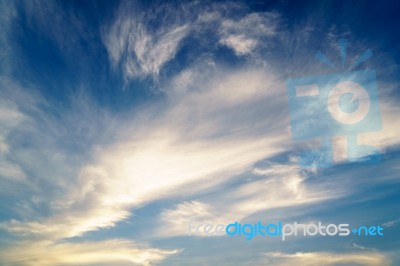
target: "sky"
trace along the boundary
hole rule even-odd
[[[0,265],[16,266],[87,265],[91,266],[142,265],[343,265],[400,265],[400,96],[399,3],[395,1],[133,1],[14,1],[0,0]],[[370,91],[376,91],[370,106],[378,106],[373,117],[367,116],[361,129],[335,132],[338,122],[324,116],[331,105],[323,99],[291,105],[290,83],[307,79],[325,83],[321,91],[330,86],[333,77],[359,81]],[[189,234],[191,224],[227,225],[236,222],[243,223],[299,223],[348,224],[352,227],[381,225],[384,236],[294,236],[283,241],[279,238],[257,236],[250,240],[240,236]],[[324,129],[311,129],[316,138],[296,139],[296,122],[304,118],[307,125],[317,125]],[[332,164],[320,166],[317,161],[327,155],[320,147],[327,137],[332,145]],[[349,102],[356,109],[366,103],[363,97]],[[307,155],[311,156],[311,167],[305,167],[302,160]],[[349,161],[349,145],[355,142],[357,147]],[[361,144],[375,147],[375,152],[362,150]],[[354,65],[365,52],[368,56]]]

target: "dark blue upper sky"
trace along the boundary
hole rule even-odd
[[[123,90],[124,85],[119,73],[110,67],[106,48],[102,44],[102,32],[105,23],[111,22],[117,12],[119,4],[115,1],[62,1],[57,5],[53,3],[46,7],[40,7],[35,2],[29,3],[16,0],[16,21],[11,25],[12,37],[12,50],[20,56],[14,59],[15,68],[10,72],[16,79],[33,84],[45,92],[46,96],[60,103],[66,103],[70,95],[77,92],[82,84],[88,87],[91,95],[96,101],[113,109],[122,104],[127,107],[147,98],[154,96],[154,92],[149,93],[149,88],[160,85],[147,78],[132,81],[129,90]],[[382,63],[379,69],[386,78],[395,78],[399,70],[390,66],[399,60],[399,52],[397,46],[400,41],[397,32],[400,23],[397,16],[399,5],[396,1],[387,1],[383,3],[372,1],[250,1],[245,8],[235,8],[224,10],[227,16],[234,17],[253,12],[279,12],[282,16],[282,29],[288,36],[262,51],[262,56],[277,64],[281,72],[302,70],[308,73],[306,69],[301,69],[308,55],[310,61],[315,50],[327,50],[333,34],[337,37],[348,38],[355,44],[360,42],[386,56],[387,69]],[[235,58],[231,50],[216,46],[214,36],[206,33],[199,38],[206,39],[204,47],[198,46],[199,37],[198,33],[187,36],[176,56],[161,72],[161,77],[171,75],[194,63],[201,54],[211,53],[220,63],[230,65],[244,63],[242,59]],[[142,3],[135,3],[137,11],[157,15],[157,7],[162,6],[160,1],[150,1]],[[155,16],[149,27],[156,27],[159,22]],[[179,3],[168,3],[169,6],[179,6]],[[208,6],[207,2],[201,5]]]

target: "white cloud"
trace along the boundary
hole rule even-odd
[[[275,13],[252,13],[236,21],[229,19],[222,22],[219,34],[220,36],[220,43],[229,47],[234,50],[237,55],[244,55],[252,53],[256,47],[265,45],[265,38],[275,36],[277,33],[277,29],[279,22],[279,16]]]
[[[1,177],[8,178],[8,179],[21,181],[26,180],[26,176],[24,172],[22,170],[17,164],[9,162],[3,159],[1,159],[0,162],[0,167]]]
[[[86,139],[85,135],[94,131],[91,142],[98,143],[102,136],[97,129],[107,125],[115,125],[112,133],[114,141],[107,145],[82,147],[87,151],[81,157],[84,161],[78,163],[67,159],[69,152],[58,149],[58,173],[51,178],[46,178],[50,173],[42,169],[38,172],[48,185],[57,187],[56,194],[46,193],[42,202],[49,202],[48,206],[51,216],[47,217],[35,216],[29,221],[10,221],[2,225],[11,232],[27,236],[38,236],[48,239],[68,238],[85,234],[86,232],[114,226],[118,222],[129,217],[131,209],[155,200],[178,195],[189,195],[203,189],[209,188],[222,183],[249,168],[254,162],[287,149],[287,142],[290,137],[285,128],[288,117],[285,111],[284,90],[272,90],[270,87],[279,85],[273,75],[262,69],[244,69],[233,73],[215,72],[206,83],[194,70],[192,77],[186,81],[199,89],[187,91],[172,92],[165,104],[149,106],[130,116],[130,121],[125,120],[127,116],[111,118],[83,104],[77,104],[78,108],[71,114],[65,114],[62,120],[55,122],[45,114],[40,113],[41,120],[48,121],[47,128],[54,133],[46,135],[51,142],[38,141],[44,144],[49,156],[55,148],[49,143],[56,143],[56,138],[65,136],[58,132],[63,129],[84,127],[76,137]],[[33,156],[38,147],[33,147],[33,150],[24,151],[27,160],[40,160]],[[44,126],[33,121],[33,138],[40,135],[36,128]],[[276,108],[283,110],[279,117],[271,111]],[[105,117],[103,123],[97,122]],[[256,185],[248,188],[256,189]]]
[[[142,78],[150,75],[157,78],[161,68],[166,63],[174,57],[183,39],[187,36],[190,27],[187,23],[180,23],[178,18],[172,19],[168,8],[164,14],[158,15],[165,17],[161,19],[164,23],[154,29],[149,27],[152,17],[145,12],[134,12],[133,10],[127,11],[130,7],[126,5],[122,5],[116,15],[115,22],[103,32],[103,40],[109,54],[110,60],[114,67],[121,67],[126,82],[135,78]]]
[[[49,241],[21,242],[13,246],[0,251],[0,256],[2,261],[5,265],[28,266],[34,266],[38,265],[42,266],[65,265],[128,265],[152,265],[163,260],[168,256],[176,254],[180,252],[179,250],[164,250],[142,246],[130,241],[118,239],[104,241],[69,243],[54,243]]]
[[[394,220],[383,223],[383,226],[386,227],[391,227],[395,226],[400,223],[400,219],[398,220]]]
[[[324,188],[318,187],[308,186],[303,182],[304,178],[296,165],[271,165],[271,167],[261,169],[256,167],[253,174],[263,176],[261,179],[245,182],[232,188],[228,188],[223,185],[212,194],[209,194],[207,198],[201,202],[197,201],[184,202],[178,205],[173,209],[166,209],[161,214],[161,223],[154,234],[154,237],[161,237],[183,235],[188,235],[188,227],[190,222],[200,224],[211,224],[215,225],[222,224],[226,225],[235,221],[240,221],[258,212],[265,211],[276,208],[281,208],[311,204],[316,204],[322,201],[343,196],[342,193]]]
[[[235,51],[237,55],[243,55],[251,53],[253,49],[257,46],[257,40],[253,39],[247,39],[245,35],[239,34],[241,35],[231,35],[221,40],[221,43],[231,48]]]
[[[201,201],[187,201],[163,212],[161,216],[170,228],[161,227],[158,236],[186,235],[186,222],[189,217],[216,223],[243,219],[259,211],[275,208],[315,203],[342,194],[305,185],[304,178],[293,165],[277,165],[264,169],[254,169],[254,174],[265,177],[228,189],[223,186],[236,175],[251,170],[255,162],[291,149],[287,104],[284,85],[274,72],[263,69],[243,69],[224,71],[210,59],[182,71],[165,86],[167,97],[160,103],[153,103],[122,115],[111,114],[97,107],[84,97],[75,94],[75,108],[56,117],[48,110],[55,111],[42,96],[2,78],[0,96],[0,171],[2,179],[2,192],[13,193],[11,207],[19,218],[0,223],[0,227],[14,233],[17,237],[38,240],[34,242],[23,242],[1,252],[0,257],[11,264],[32,265],[53,265],[112,264],[129,262],[144,265],[160,261],[178,251],[144,247],[124,240],[72,243],[69,238],[85,235],[89,232],[114,226],[131,215],[132,209],[163,198],[190,195],[213,188],[224,192]],[[122,70],[125,81],[152,76],[156,79],[164,66],[175,57],[186,37],[194,30],[214,33],[205,23],[211,22],[217,25],[218,42],[233,49],[237,55],[249,55],[265,44],[265,39],[277,35],[278,15],[271,13],[253,13],[234,21],[215,11],[199,13],[198,21],[190,20],[166,7],[153,16],[146,12],[130,13],[122,6],[111,26],[103,28],[102,37],[113,66]],[[381,139],[385,145],[398,144],[397,110],[395,103],[383,107],[390,116],[388,122],[390,134]],[[60,10],[30,4],[31,16],[39,11],[41,25],[48,24],[47,16]],[[321,263],[322,254],[304,255],[283,254],[269,256],[286,261],[305,257]],[[61,34],[62,22],[49,33],[64,49],[67,34]],[[0,49],[0,58],[9,58],[9,46]],[[348,256],[343,260],[360,259],[367,262],[369,257]],[[154,17],[163,21],[159,25],[153,25]],[[380,257],[371,256],[371,261],[378,262]],[[72,39],[84,36],[86,32],[81,32]],[[0,34],[1,41],[9,35]],[[7,13],[14,14],[12,7]],[[48,112],[41,110],[44,105]]]
[[[10,180],[19,181],[25,180],[26,177],[19,165],[9,160],[7,157],[10,148],[7,142],[7,137],[11,130],[19,125],[25,118],[23,114],[19,111],[17,106],[11,102],[7,101],[3,99],[0,99],[0,178],[6,178]]]
[[[83,152],[78,149],[71,151],[68,146],[59,145],[61,139],[70,145],[76,144],[71,138],[77,137],[78,142],[93,137],[93,143],[101,141],[103,132],[96,135],[92,128],[103,128],[98,120],[108,121],[102,112],[94,108],[85,97],[77,96],[74,111],[64,113],[55,120],[50,113],[43,112],[42,107],[49,108],[48,103],[37,93],[23,89],[13,82],[2,77],[0,81],[1,92],[0,126],[1,140],[4,148],[0,156],[0,163],[2,182],[2,196],[6,195],[10,198],[9,207],[13,212],[10,216],[24,217],[24,222],[13,220],[1,223],[0,227],[13,233],[18,238],[0,251],[1,262],[6,265],[105,265],[124,265],[128,263],[139,265],[149,265],[160,261],[171,255],[176,254],[178,250],[165,250],[147,247],[127,240],[111,240],[91,242],[68,242],[65,238],[73,237],[98,228],[110,226],[108,215],[117,215],[113,206],[97,206],[95,201],[81,208],[69,207],[69,202],[62,202],[61,195],[69,191],[75,191],[79,185],[74,176],[83,158],[87,160]],[[129,214],[127,210],[120,210],[118,220]],[[78,151],[73,160],[67,155]],[[47,211],[50,215],[46,218],[43,213]],[[91,150],[91,143],[84,143]],[[75,136],[70,132],[73,127]],[[17,141],[23,139],[23,144]],[[47,220],[42,224],[42,219]]]
[[[218,37],[217,43],[211,38],[206,42],[208,47],[202,47],[202,42],[198,43],[199,49],[208,48],[219,43],[227,46],[234,50],[238,56],[252,53],[256,48],[264,46],[265,39],[276,35],[279,22],[279,17],[277,13],[254,13],[242,15],[238,21],[227,18],[233,12],[239,10],[239,5],[223,3],[215,4],[206,7],[194,2],[176,6],[165,4],[158,7],[157,11],[137,12],[138,7],[131,3],[123,3],[116,13],[113,23],[103,28],[102,35],[103,42],[108,52],[110,60],[114,69],[122,71],[125,81],[150,76],[157,80],[164,65],[175,57],[186,37],[201,35],[206,32],[210,35]],[[155,16],[158,22],[155,23]]]
[[[362,133],[358,134],[355,132],[357,136],[357,144],[370,146],[374,148],[366,151],[360,147],[353,156],[361,159],[365,156],[370,155],[376,152],[380,153],[384,153],[386,149],[387,149],[400,145],[399,129],[400,119],[397,114],[400,113],[400,108],[396,101],[386,96],[382,96],[379,102],[380,108],[380,115],[382,122],[382,129],[375,131]],[[347,136],[345,135],[333,138],[334,157],[337,162],[342,162],[347,160]]]
[[[370,250],[374,251],[377,249],[370,248],[354,243],[350,246],[352,246],[354,248],[362,250]]]
[[[361,144],[371,145],[379,148],[383,150],[400,144],[400,127],[398,126],[400,123],[400,118],[398,114],[400,113],[400,108],[396,100],[392,98],[388,98],[391,96],[383,96],[380,100],[380,109],[382,120],[382,130],[375,132],[365,133],[360,135],[358,139]],[[386,88],[381,88],[382,91]]]
[[[286,253],[274,252],[266,253],[265,258],[265,262],[271,265],[278,266],[301,265],[307,266],[322,265],[332,266],[335,265],[347,265],[352,264],[370,266],[380,266],[389,265],[389,260],[384,254],[376,252],[369,252],[345,253],[322,252],[296,253]]]

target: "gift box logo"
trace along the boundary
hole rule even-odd
[[[347,140],[347,160],[374,163],[381,161],[378,150],[370,146],[358,144],[357,137],[360,133],[371,132],[381,130],[382,126],[376,80],[376,74],[374,70],[363,70],[353,71],[357,66],[372,56],[372,52],[368,50],[347,68],[350,70],[333,74],[291,79],[287,80],[287,88],[291,125],[292,138],[299,141],[319,140],[321,146],[316,150],[311,150],[303,152],[300,157],[300,165],[305,168],[323,168],[330,167],[333,163],[332,138],[338,136],[345,136]],[[347,40],[339,40],[339,46],[341,51],[342,67],[345,67]],[[332,68],[337,68],[329,59],[319,51],[315,56],[319,61]]]

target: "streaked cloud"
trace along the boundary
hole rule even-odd
[[[28,266],[40,265],[42,266],[65,265],[128,265],[152,265],[163,260],[169,256],[179,253],[179,250],[164,250],[143,246],[127,240],[117,239],[104,241],[69,243],[55,243],[47,241],[22,242],[10,248],[3,249],[0,253],[0,260],[3,265]]]
[[[22,170],[19,165],[13,162],[6,157],[9,152],[10,147],[7,141],[7,137],[11,130],[15,127],[20,123],[24,121],[24,115],[20,112],[18,110],[17,106],[12,102],[8,101],[3,98],[0,102],[0,177],[8,179],[18,181],[22,181],[26,178],[25,174]]]
[[[235,53],[239,56],[252,53],[256,48],[261,46],[266,45],[266,38],[274,36],[277,34],[279,21],[279,14],[270,12],[272,13],[253,13],[246,16],[237,21],[229,19],[222,21],[220,31],[220,43],[234,50]]]
[[[398,182],[397,167],[392,161],[373,174],[384,174],[379,180],[368,177],[355,179],[363,172],[357,166],[330,179],[318,178],[330,175],[335,169],[304,171],[298,167],[291,135],[285,84],[288,70],[272,60],[265,64],[263,54],[272,44],[287,42],[294,46],[301,44],[285,40],[290,35],[306,36],[311,41],[315,27],[308,26],[300,33],[289,33],[282,26],[283,15],[276,12],[253,12],[246,4],[224,2],[204,4],[197,2],[176,5],[168,3],[153,6],[138,2],[121,2],[114,15],[86,29],[86,15],[99,10],[89,9],[88,13],[75,11],[74,3],[45,5],[39,1],[8,5],[1,3],[0,20],[5,25],[0,37],[0,53],[2,72],[0,79],[0,190],[4,208],[0,228],[7,238],[0,254],[1,261],[9,265],[124,265],[128,264],[151,265],[184,252],[175,248],[157,248],[131,240],[107,238],[109,232],[94,232],[116,227],[122,223],[143,226],[141,218],[133,215],[140,208],[144,213],[159,203],[160,213],[152,213],[151,219],[158,227],[144,231],[149,240],[160,239],[171,246],[170,237],[187,235],[188,220],[217,224],[249,219],[262,212],[297,207],[304,216],[312,209],[332,207],[331,203],[365,187]],[[31,42],[27,39],[27,47],[14,46],[14,38],[25,36],[25,31],[37,38],[35,59],[41,62],[49,47],[60,54],[60,62],[49,64],[47,70],[65,63],[65,71],[87,75],[77,65],[90,69],[103,63],[101,76],[110,69],[127,84],[138,80],[151,82],[142,86],[151,91],[155,80],[160,98],[152,98],[119,111],[113,111],[94,96],[106,98],[119,107],[120,103],[112,94],[120,89],[112,87],[103,96],[103,82],[89,79],[87,83],[78,77],[63,89],[63,82],[72,77],[47,77],[62,89],[55,91],[47,83],[31,82],[22,62],[36,63],[30,57],[20,61],[24,49],[29,50]],[[365,248],[362,244],[352,245],[361,252],[348,253],[328,252],[288,253],[280,252],[267,253],[264,259],[273,265],[307,265],[363,263],[367,265],[385,265],[390,263],[385,254]],[[360,136],[360,141],[386,149],[399,146],[397,106],[396,97],[382,96],[381,106],[384,128],[378,135]],[[261,167],[256,163],[277,157],[285,161]],[[361,203],[383,195],[376,193],[356,197]],[[283,58],[293,50],[283,46],[275,58]],[[64,94],[71,98],[54,100],[51,95]],[[294,211],[280,215],[282,219],[299,214]],[[25,21],[14,20],[22,9]],[[388,227],[396,225],[397,219],[383,224]],[[9,75],[9,69],[17,70],[17,75]],[[75,60],[88,55],[88,60]],[[339,157],[345,152],[339,147]],[[17,34],[10,34],[11,30],[18,30]],[[224,60],[227,55],[235,57]]]
[[[400,223],[400,219],[398,220],[394,220],[386,222],[382,225],[385,227],[392,227],[398,225]]]
[[[115,21],[108,27],[106,27],[103,33],[103,40],[108,52],[111,62],[114,67],[122,71],[125,81],[136,78],[143,78],[148,75],[157,78],[161,68],[166,63],[174,57],[182,41],[187,35],[190,29],[189,21],[181,21],[180,18],[172,14],[172,7],[163,4],[157,14],[137,11],[137,7],[132,4],[123,3],[115,16]],[[151,23],[156,15],[164,22],[158,26],[150,27]],[[179,9],[173,10],[181,13],[184,11]]]
[[[109,57],[114,69],[121,71],[126,82],[137,78],[142,79],[149,76],[157,80],[161,70],[166,63],[174,58],[181,46],[185,38],[206,33],[219,36],[219,43],[212,44],[213,37],[205,44],[214,45],[221,44],[233,49],[238,56],[250,54],[257,48],[265,46],[265,39],[276,35],[279,22],[279,14],[270,12],[246,14],[238,21],[228,19],[230,12],[225,12],[231,8],[234,12],[240,6],[227,3],[214,4],[206,8],[194,2],[177,6],[165,4],[160,6],[156,11],[142,12],[137,11],[140,6],[138,3],[123,3],[115,15],[115,19],[111,25],[105,27],[102,34],[104,44],[107,49]],[[156,17],[163,23],[153,23]],[[207,47],[197,47],[202,50]]]
[[[282,266],[298,264],[306,266],[323,265],[348,265],[353,264],[357,265],[374,266],[379,266],[390,265],[390,261],[384,254],[376,252],[368,252],[346,253],[318,252],[290,253],[270,252],[265,255],[266,261],[264,261],[270,265]]]
[[[195,224],[211,224],[215,225],[222,224],[226,225],[235,221],[241,221],[258,212],[266,212],[271,209],[318,204],[329,199],[337,198],[343,196],[339,190],[335,191],[324,188],[311,186],[304,183],[305,177],[300,173],[300,169],[295,165],[273,165],[267,168],[255,168],[253,171],[254,174],[262,177],[242,183],[236,186],[232,187],[221,186],[221,190],[217,190],[212,194],[208,195],[207,200],[199,201],[182,202],[173,209],[166,209],[161,214],[161,222],[156,231],[154,237],[161,237],[183,235],[188,235],[188,227],[191,222]],[[283,219],[286,217],[279,217]]]
[[[152,106],[133,116],[130,122],[119,123],[114,121],[110,124],[121,124],[121,128],[115,128],[115,141],[92,150],[91,161],[76,169],[76,177],[71,176],[71,181],[66,183],[58,179],[52,179],[62,192],[62,196],[51,200],[52,216],[44,219],[25,221],[11,221],[3,225],[11,232],[23,235],[37,235],[52,239],[80,236],[86,232],[114,226],[118,222],[129,217],[131,208],[140,206],[152,201],[184,194],[188,195],[226,181],[236,174],[244,171],[257,161],[285,150],[286,145],[277,145],[280,141],[288,139],[288,135],[277,133],[285,126],[286,114],[282,113],[281,123],[275,123],[274,130],[268,130],[269,124],[277,115],[268,115],[270,109],[284,104],[283,95],[267,88],[274,80],[273,75],[262,70],[248,70],[235,73],[217,74],[207,83],[203,82],[201,90],[178,94],[172,93],[170,102],[160,110],[158,106]],[[276,105],[265,106],[261,103],[272,97]],[[237,116],[248,117],[244,120],[237,120]],[[263,122],[254,123],[262,115]],[[193,75],[191,82],[195,83],[197,75]],[[202,184],[191,187],[187,188],[191,184]],[[119,121],[118,116],[110,119]],[[256,189],[257,184],[248,187]],[[84,110],[80,117],[86,116]],[[155,110],[159,115],[154,115]]]

